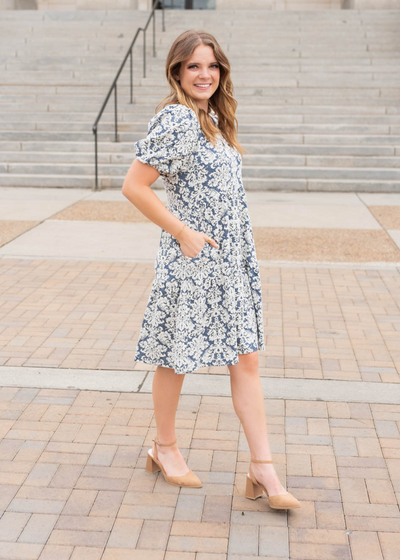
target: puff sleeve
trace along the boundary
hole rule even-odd
[[[186,106],[178,104],[166,106],[149,121],[147,137],[135,143],[136,151],[136,159],[153,167],[163,176],[168,176],[187,171],[191,168],[194,154],[198,148],[200,125],[195,112]]]

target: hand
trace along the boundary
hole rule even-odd
[[[194,258],[200,253],[204,246],[207,242],[206,239],[210,239],[210,244],[215,247],[219,249],[219,246],[215,240],[211,238],[206,234],[193,230],[187,226],[186,226],[179,235],[177,240],[180,244],[181,250],[184,255],[190,258]]]

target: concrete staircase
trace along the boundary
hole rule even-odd
[[[235,95],[238,100],[239,140],[250,153],[244,155],[243,174],[246,189],[278,190],[400,192],[400,12],[335,10],[295,12],[294,11],[166,11],[166,32],[161,33],[161,14],[157,14],[157,58],[153,58],[148,36],[148,77],[142,78],[142,46],[135,47],[134,104],[129,104],[129,76],[126,69],[118,86],[119,142],[114,142],[113,97],[99,125],[99,175],[101,188],[119,188],[134,157],[133,142],[145,136],[156,105],[167,93],[164,75],[164,60],[173,39],[187,28],[205,29],[215,34],[231,61]],[[0,186],[94,187],[94,143],[91,128],[118,67],[137,27],[147,19],[147,13],[132,11],[101,11],[49,12],[24,10],[0,12]]]

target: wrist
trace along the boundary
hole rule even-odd
[[[178,231],[174,236],[176,240],[180,240],[182,237],[184,233],[188,226],[187,227],[186,223],[182,223],[182,225]]]

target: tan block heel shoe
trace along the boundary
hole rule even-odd
[[[152,450],[148,450],[146,468],[146,472],[155,473],[161,470],[163,474],[165,481],[171,485],[183,487],[202,487],[202,483],[195,473],[191,469],[183,475],[177,476],[171,476],[167,475],[158,457],[156,444],[167,446],[171,446],[175,444],[177,440],[170,443],[162,443],[158,441],[158,437],[152,440],[154,443]]]
[[[249,467],[249,472],[246,476],[246,488],[245,497],[254,500],[263,495],[263,492],[265,492],[269,502],[269,506],[274,509],[292,509],[301,507],[300,503],[293,495],[288,492],[285,494],[281,494],[272,496],[268,496],[268,492],[264,485],[257,481],[251,469],[251,462],[260,463],[273,463],[273,461],[259,460],[251,459]]]

